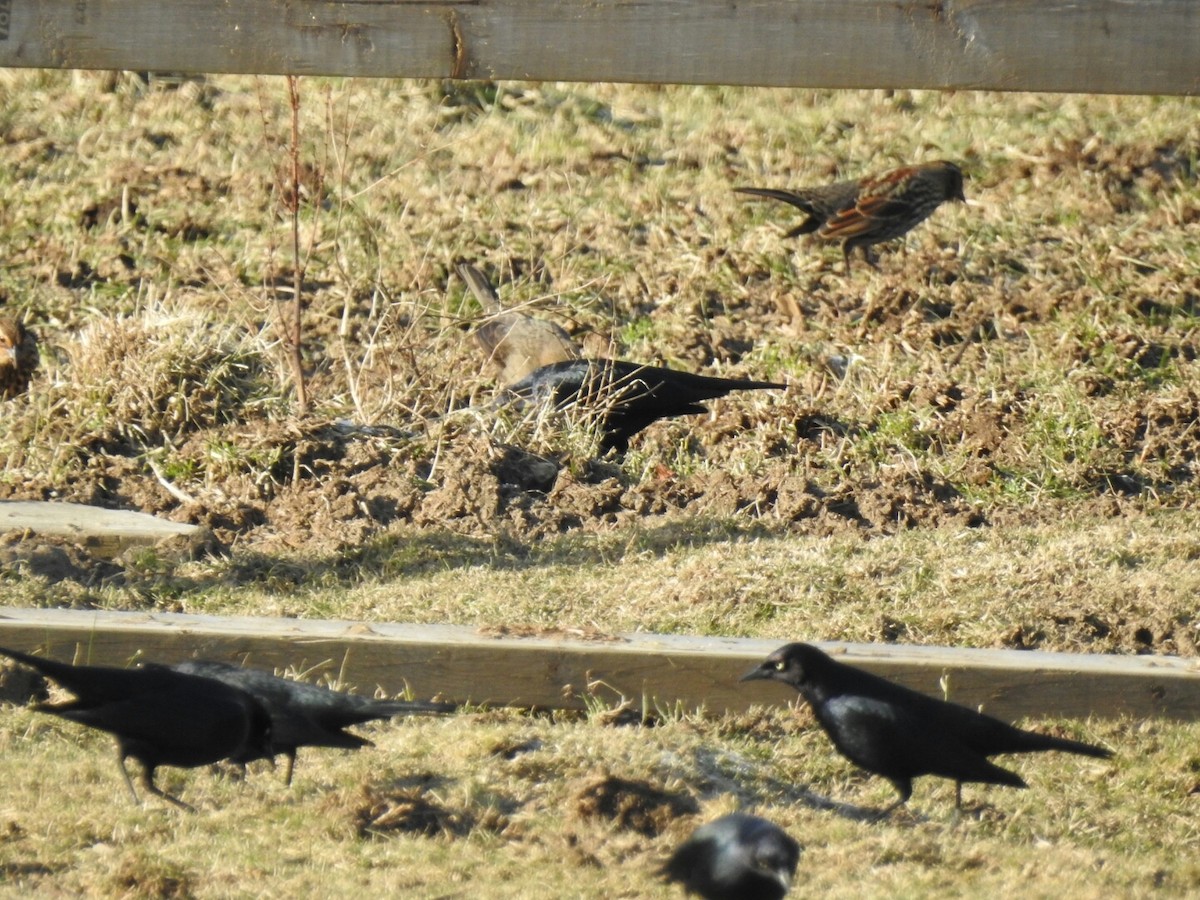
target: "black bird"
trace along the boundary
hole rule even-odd
[[[270,721],[265,710],[247,693],[212,679],[176,672],[160,665],[136,668],[72,665],[1,648],[0,654],[29,666],[73,692],[76,698],[57,704],[37,704],[32,708],[114,734],[118,744],[118,765],[135,802],[139,802],[124,761],[131,756],[143,766],[141,782],[145,790],[191,812],[192,807],[155,786],[154,775],[157,766],[195,767],[262,751],[269,746]]]
[[[865,259],[870,263],[869,246],[902,236],[932,214],[941,203],[953,200],[965,202],[962,170],[955,164],[944,160],[904,167],[862,179],[794,190],[739,188],[735,192],[779,200],[798,208],[809,216],[785,235],[789,237],[815,232],[818,238],[842,242],[846,274],[850,269],[850,255],[855,248],[861,247]]]
[[[801,853],[801,846],[777,825],[760,817],[732,812],[698,828],[671,856],[661,868],[660,874],[666,881],[680,883],[688,893],[694,893],[707,900],[781,900],[789,890]]]
[[[564,360],[543,366],[509,388],[513,394],[537,402],[552,402],[559,410],[574,406],[583,410],[596,421],[602,431],[601,448],[605,453],[610,449],[625,452],[632,437],[659,419],[707,412],[702,402],[722,397],[736,390],[786,389],[786,385],[781,383],[703,376],[662,367],[648,366],[626,361],[599,359]]]
[[[288,760],[285,783],[291,784],[297,749],[305,745],[349,749],[372,745],[369,740],[343,730],[350,726],[399,715],[450,713],[457,708],[456,704],[418,701],[380,701],[335,691],[320,686],[278,677],[267,672],[214,661],[195,660],[176,665],[173,671],[217,680],[248,693],[268,711],[271,725],[270,743],[266,746],[247,747],[244,753],[233,757],[233,761],[244,765],[258,759],[271,759],[278,754],[285,754]]]
[[[961,806],[961,783],[978,782],[1025,788],[1027,784],[1016,774],[995,765],[986,758],[997,754],[1057,750],[1101,758],[1111,757],[1111,751],[1089,744],[1023,730],[964,706],[933,698],[837,661],[813,646],[795,642],[779,649],[740,680],[776,680],[797,689],[810,705],[818,722],[844,757],[866,770],[889,779],[901,797],[880,814],[885,815],[906,802],[912,794],[912,778],[928,774],[956,780],[956,806]]]

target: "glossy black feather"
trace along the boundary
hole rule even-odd
[[[143,785],[149,791],[185,808],[186,804],[156,788],[153,778],[157,766],[193,767],[261,752],[270,746],[270,719],[260,704],[248,693],[218,681],[157,666],[138,668],[72,665],[0,647],[0,654],[29,666],[71,691],[76,697],[59,704],[39,704],[35,709],[113,734],[117,738],[121,770],[132,791],[124,764],[126,757],[135,759],[143,765]]]
[[[286,780],[290,783],[296,753],[299,747],[310,746],[352,749],[370,745],[370,741],[343,729],[373,720],[413,714],[443,714],[455,711],[456,704],[418,701],[382,701],[331,690],[320,686],[278,677],[265,671],[213,661],[194,660],[173,666],[174,671],[215,679],[249,693],[266,709],[271,721],[271,738],[269,747],[253,749],[234,760],[243,763],[284,753],[289,759]]]
[[[789,890],[801,853],[801,846],[778,826],[760,817],[733,812],[699,828],[677,848],[659,871],[664,880],[682,885],[688,893],[696,894],[707,900],[781,900]]]
[[[659,419],[705,413],[703,403],[738,390],[784,389],[786,384],[699,375],[666,368],[615,360],[580,359],[557,362],[540,368],[509,388],[512,393],[532,401],[551,404],[561,409],[575,404],[594,415],[603,432],[602,448],[624,452],[633,436]]]
[[[967,707],[934,698],[837,661],[811,645],[796,643],[783,646],[741,680],[776,680],[797,689],[810,705],[818,722],[842,755],[862,768],[889,779],[900,794],[899,806],[911,796],[913,778],[922,775],[936,775],[962,782],[976,782],[1026,787],[1021,777],[990,762],[987,758],[996,754],[1058,750],[1101,758],[1111,757],[1111,751],[1090,744],[1024,730]]]

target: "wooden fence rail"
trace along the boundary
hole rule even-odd
[[[1190,0],[717,0],[355,0],[164,0],[0,0],[0,66],[156,70],[160,71],[721,84],[806,87],[975,89],[1195,95],[1200,92],[1200,4]]]
[[[392,694],[410,688],[418,698],[440,694],[450,700],[525,707],[583,708],[590,684],[597,700],[613,705],[623,697],[652,709],[703,709],[714,713],[794,700],[794,691],[777,685],[739,684],[739,677],[784,641],[653,635],[488,634],[468,627],[93,611],[0,608],[0,646],[27,651],[40,650],[58,659],[121,666],[135,659],[169,663],[197,657],[332,674],[368,693],[378,686]],[[1200,719],[1200,660],[887,645],[822,644],[848,661],[937,696],[944,676],[952,699],[1012,719],[1028,716],[1162,716],[1181,719]]]

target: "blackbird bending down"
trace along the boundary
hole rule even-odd
[[[837,182],[829,185],[791,190],[756,188],[737,188],[736,192],[779,200],[796,207],[808,214],[808,218],[784,236],[791,237],[814,232],[822,239],[842,242],[846,274],[850,269],[850,255],[855,248],[862,247],[864,258],[870,263],[869,246],[902,236],[931,215],[941,203],[950,200],[965,201],[962,170],[952,162],[938,161],[920,165],[901,168],[859,180]]]
[[[776,680],[797,689],[810,705],[818,722],[844,757],[866,770],[889,779],[901,797],[880,814],[885,815],[907,802],[912,792],[912,778],[928,774],[956,780],[956,807],[961,807],[961,783],[978,782],[1025,788],[1027,784],[1016,774],[995,765],[986,758],[997,754],[1057,750],[1101,758],[1111,757],[1111,751],[1090,744],[1023,730],[971,709],[931,697],[833,659],[814,646],[795,642],[779,649],[740,680]]]
[[[702,402],[722,397],[736,390],[785,389],[786,384],[706,376],[625,361],[577,359],[558,362],[543,366],[509,388],[513,394],[539,402],[552,402],[559,410],[574,405],[587,411],[598,423],[602,432],[601,449],[606,453],[610,448],[625,453],[632,437],[659,419],[707,412]]]
[[[271,726],[269,745],[247,747],[243,753],[232,757],[233,761],[243,764],[284,754],[288,760],[285,783],[291,784],[297,749],[303,745],[350,749],[372,745],[369,740],[343,730],[350,726],[399,715],[451,713],[457,708],[456,704],[418,701],[380,701],[335,691],[320,686],[278,677],[264,671],[212,661],[195,660],[173,666],[174,671],[216,680],[249,693],[269,714]]]
[[[145,790],[191,812],[191,806],[158,788],[153,781],[157,766],[195,767],[249,754],[268,752],[270,724],[266,711],[248,693],[212,679],[176,672],[160,665],[136,668],[72,665],[1,648],[0,654],[29,666],[76,694],[75,698],[56,705],[38,704],[34,709],[114,734],[118,744],[118,764],[135,803],[139,801],[124,762],[131,756],[143,766],[141,782]]]
[[[781,900],[789,890],[801,853],[801,846],[777,825],[763,818],[742,813],[731,813],[700,827],[676,849],[659,871],[666,881],[680,883],[689,894],[694,893],[707,900]]]

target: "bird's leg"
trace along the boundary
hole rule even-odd
[[[907,802],[908,797],[902,797],[883,809],[871,816],[870,821],[875,822],[888,818],[891,814]]]
[[[118,746],[117,762],[122,775],[135,805],[140,805],[141,802],[135,790],[125,764],[126,756],[122,747]]]
[[[851,254],[854,249],[850,241],[845,241],[842,245],[844,261],[844,276],[849,277],[851,269]]]
[[[286,753],[287,759],[287,763],[285,775],[285,786],[291,787],[294,766],[296,753],[294,749]]]
[[[142,783],[145,790],[167,801],[181,809],[188,812],[196,812],[195,808],[183,801],[160,789],[154,784],[153,777],[154,771],[153,767],[143,764]]]
[[[961,811],[962,807],[962,781],[956,781],[956,802],[955,807],[957,811]]]
[[[889,779],[900,795],[897,800],[874,816],[872,821],[878,821],[889,816],[897,809],[907,803],[911,796],[912,792],[911,779],[901,779]]]

